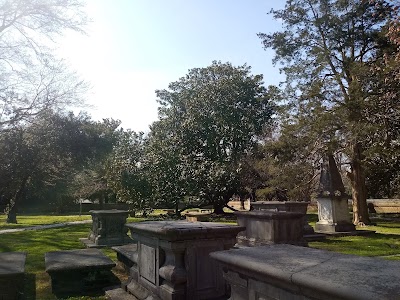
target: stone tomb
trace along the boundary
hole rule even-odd
[[[138,287],[143,287],[158,297],[164,300],[199,299],[217,299],[226,294],[226,286],[222,276],[222,272],[218,267],[215,261],[210,259],[209,252],[232,248],[236,242],[236,235],[245,229],[240,226],[205,222],[169,221],[149,221],[145,222],[126,224],[131,231],[133,239],[138,241],[137,248],[138,254],[136,258],[137,264],[131,267],[130,276],[131,282],[127,288],[133,287],[129,292],[139,299],[143,299],[138,293],[143,290]]]
[[[125,226],[129,211],[119,210],[91,210],[90,212],[92,216],[92,228],[88,238],[81,238],[80,241],[84,243],[88,248],[104,247],[111,246],[123,245],[128,243],[132,243],[132,241],[127,234],[128,230]]]
[[[241,226],[246,227],[245,231],[240,232],[237,238],[238,245],[247,246],[256,246],[282,243],[306,246],[307,242],[304,240],[303,233],[303,214],[297,212],[275,211],[264,210],[260,211],[234,212],[237,217],[237,223]]]
[[[251,202],[250,205],[252,210],[271,210],[278,211],[297,212],[303,214],[303,232],[305,235],[314,234],[314,229],[308,224],[307,215],[307,208],[310,202],[290,201],[257,201],[255,202]]]
[[[27,254],[23,252],[7,252],[5,253],[0,253],[0,299],[5,300],[23,299],[25,264]]]
[[[337,253],[329,251],[289,245],[272,245],[266,246],[228,250],[212,253],[211,257],[220,262],[224,271],[224,277],[231,287],[231,299],[249,300],[262,299],[284,299],[299,300],[312,299],[316,300],[335,299],[350,299],[369,300],[400,299],[400,261],[391,261],[378,258],[362,257]]]
[[[111,259],[106,256],[98,249],[85,249],[81,250],[57,251],[45,253],[45,269],[51,278],[51,284],[53,293],[58,296],[71,295],[78,295],[97,294],[102,293],[102,289],[112,285],[119,284],[119,281],[110,270],[116,265]]]

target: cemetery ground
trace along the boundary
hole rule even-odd
[[[83,245],[79,242],[79,238],[86,237],[90,230],[92,224],[80,224],[58,228],[35,230],[30,230],[18,232],[0,234],[0,252],[23,251],[28,253],[26,264],[25,289],[26,299],[58,299],[51,293],[50,278],[45,271],[44,256],[46,252],[62,250],[82,249]],[[310,247],[329,250],[347,254],[376,257],[381,257],[388,259],[400,260],[400,215],[372,215],[376,226],[363,227],[358,229],[375,231],[375,233],[361,236],[346,236],[330,237],[322,241],[309,243]],[[52,215],[48,216],[40,215],[18,215],[19,224],[13,225],[5,224],[5,215],[0,215],[0,230],[14,228],[20,228],[46,224],[52,224],[76,221],[90,220],[90,215],[76,215],[62,216]],[[127,280],[127,274],[118,266],[112,270],[121,280]],[[102,249],[103,253],[116,262],[117,260],[115,252],[110,249]],[[223,218],[211,217],[211,221],[218,221],[235,223],[234,218],[227,217]],[[93,296],[73,297],[68,299],[105,299],[100,295],[91,295]],[[309,213],[308,218],[312,227],[317,220],[317,214]],[[127,222],[137,222],[145,219],[129,217]]]

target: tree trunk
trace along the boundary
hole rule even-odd
[[[21,199],[20,198],[22,197],[25,190],[26,184],[28,182],[29,176],[26,176],[22,181],[19,188],[12,199],[10,201],[9,206],[7,210],[7,216],[6,223],[15,224],[17,224],[17,205]]]
[[[17,224],[17,207],[15,202],[13,200],[12,203],[8,204],[10,205],[9,211],[8,209],[6,223],[11,224]]]
[[[367,196],[365,180],[365,174],[364,169],[361,162],[362,158],[362,147],[360,143],[357,143],[352,146],[353,155],[351,163],[351,172],[348,172],[347,174],[351,182],[352,190],[353,212],[353,225],[366,225],[371,224],[369,217],[367,203]]]
[[[222,200],[221,198],[217,200],[213,203],[213,205],[214,213],[218,215],[224,214],[224,213],[223,209],[224,205],[221,200]]]

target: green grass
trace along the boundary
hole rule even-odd
[[[58,299],[51,293],[50,278],[45,271],[45,266],[44,257],[46,252],[53,251],[79,249],[84,248],[78,238],[87,237],[90,231],[91,224],[83,224],[81,225],[68,226],[60,228],[10,233],[0,235],[0,252],[7,252],[18,251],[27,252],[25,284],[27,299],[53,300]],[[70,216],[41,216],[37,216],[37,220],[32,216],[18,216],[18,221],[26,225],[50,224],[76,220]],[[114,261],[117,261],[116,255],[114,251],[110,249],[102,249],[102,251]],[[88,299],[104,299],[104,296],[96,297],[73,297],[68,299],[90,300]],[[136,222],[142,219],[138,218],[129,218],[127,222]],[[117,274],[120,277],[125,274]],[[40,223],[40,219],[45,223]],[[115,270],[117,272],[122,270]]]
[[[6,219],[6,215],[2,214],[0,217],[0,230],[7,229],[20,228],[33,226],[53,224],[77,221],[87,220],[91,220],[91,215],[61,215],[63,216],[57,215],[17,215],[17,220],[18,224],[9,224],[5,223]]]
[[[51,293],[50,282],[50,278],[45,271],[44,260],[45,253],[51,251],[78,249],[83,248],[83,245],[79,242],[79,238],[86,237],[90,230],[92,224],[83,224],[60,228],[32,231],[28,231],[4,234],[0,234],[0,252],[23,251],[28,253],[26,264],[26,271],[27,275],[25,281],[27,299],[53,300],[58,299]],[[388,259],[400,259],[400,223],[399,219],[393,221],[382,218],[376,220],[376,226],[370,226],[359,228],[360,229],[377,231],[376,233],[365,236],[337,237],[318,242],[314,242],[308,243],[310,247],[343,253],[360,255],[365,256],[381,257],[383,256]],[[86,215],[81,217],[77,216],[26,216],[22,215],[18,216],[19,226],[28,226],[58,223],[86,219],[91,219]],[[214,217],[209,220],[230,223],[234,222],[231,217],[219,218]],[[116,254],[111,249],[101,250],[113,260],[116,261]],[[105,299],[101,295],[100,297],[81,297],[69,298],[74,300]],[[315,214],[308,215],[311,224],[315,224],[317,218]],[[135,218],[129,217],[127,222],[134,222],[145,220],[144,218]],[[11,228],[3,225],[5,217],[0,220],[0,228]]]
[[[357,227],[357,230],[365,230],[374,231],[376,232],[363,236],[331,237],[324,241],[308,243],[310,247],[332,251],[347,254],[351,254],[363,256],[378,257],[383,257],[387,259],[400,260],[400,219],[378,218],[380,217],[371,219],[377,224],[373,226],[369,226]],[[310,225],[314,226],[318,218],[316,214],[309,214],[308,218]]]

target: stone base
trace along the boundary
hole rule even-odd
[[[355,225],[351,223],[345,223],[337,224],[339,223],[331,224],[320,224],[317,222],[315,226],[315,231],[320,233],[324,233],[343,232],[348,232],[355,231]]]

